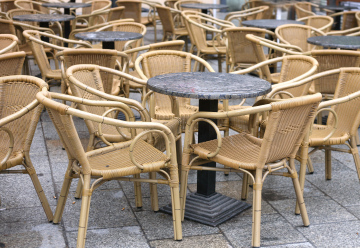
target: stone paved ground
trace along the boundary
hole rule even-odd
[[[314,174],[307,175],[304,196],[311,224],[310,228],[302,227],[301,216],[294,216],[295,196],[290,179],[270,176],[266,179],[263,192],[261,234],[261,244],[265,247],[297,247],[301,248],[316,247],[360,247],[360,187],[351,155],[333,152],[332,156],[333,166],[333,180],[326,181],[324,177],[324,152],[318,151],[311,156],[315,170]],[[133,183],[113,181],[103,185],[95,191],[92,198],[87,237],[87,247],[251,247],[251,209],[216,227],[211,227],[187,220],[183,222],[183,241],[179,242],[173,241],[172,217],[159,212],[155,214],[150,208],[148,185],[142,185],[144,207],[140,210],[134,207]],[[27,175],[0,175],[0,195],[2,201],[0,215],[0,248],[36,247],[49,248],[75,247],[81,200],[75,200],[73,196],[77,184],[77,180],[73,182],[61,223],[57,225],[48,222],[46,218],[30,179]],[[31,150],[31,157],[50,205],[54,211],[61,187],[67,164],[66,152],[62,148],[59,138],[46,112],[44,112],[37,127]],[[221,173],[217,173],[216,191],[239,200],[242,180],[242,175],[234,173],[226,177]],[[167,186],[158,185],[160,207],[170,202],[170,193]],[[82,119],[73,119],[81,137],[86,142],[87,131]],[[196,185],[195,173],[191,172],[189,179],[189,191],[194,192]],[[149,43],[153,38],[153,31],[150,27],[144,43]],[[32,74],[39,74],[38,68],[33,64]],[[216,61],[209,61],[213,67],[217,68]],[[248,202],[252,202],[252,193],[250,192]],[[254,99],[248,99],[247,104],[252,104]],[[136,93],[131,96],[138,99]],[[60,88],[51,88],[58,91]]]

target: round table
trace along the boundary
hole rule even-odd
[[[181,4],[181,7],[185,8],[200,9],[202,10],[202,13],[207,14],[208,10],[211,9],[224,9],[228,8],[228,6],[224,4],[214,4],[196,3],[190,3],[186,4]]]
[[[102,31],[100,32],[84,32],[75,34],[75,38],[82,40],[91,41],[96,41],[103,42],[103,49],[115,49],[115,45],[114,42],[117,41],[124,41],[141,39],[143,36],[142,34],[133,32],[110,31]]]
[[[65,22],[65,26],[68,25],[70,26],[70,20],[76,19],[75,18],[75,16],[71,15],[67,15],[49,14],[30,14],[26,15],[18,15],[13,17],[13,20],[20,21],[25,21],[38,22],[40,23],[40,27],[49,28],[49,22],[54,22],[58,21],[59,22],[63,21]],[[49,42],[49,39],[44,37],[45,38],[42,38],[44,41]],[[67,39],[68,37],[63,36]]]
[[[173,96],[199,99],[199,111],[218,112],[218,99],[241,99],[263,95],[271,91],[271,83],[253,76],[224,73],[196,72],[183,72],[160,75],[149,79],[147,83],[149,89],[155,92]],[[215,192],[216,174],[214,171],[197,171],[197,193],[193,194],[187,196],[187,204],[192,207],[186,208],[185,217],[205,224],[215,226],[231,218],[251,206],[245,203],[220,194]],[[198,133],[198,142],[203,142],[217,138],[216,133],[210,124],[203,122],[199,122]],[[223,214],[230,208],[234,210],[232,215],[227,216]],[[171,212],[171,207],[167,206],[161,210],[168,213]],[[216,162],[210,162],[205,165],[216,168]]]
[[[242,24],[244,26],[250,27],[254,27],[268,29],[273,31],[279,26],[287,24],[297,24],[304,25],[305,23],[301,21],[288,20],[284,20],[266,19],[260,19],[256,20],[253,20],[243,21]]]
[[[307,42],[314,45],[322,46],[325,48],[330,48],[337,49],[335,48],[345,49],[349,49],[353,50],[356,49],[360,49],[360,37],[358,36],[315,36],[317,37],[312,37],[308,38]]]
[[[64,8],[64,13],[65,15],[69,15],[70,13],[70,8],[78,8],[91,7],[91,4],[89,3],[78,3],[72,2],[66,3],[58,2],[55,2],[51,3],[43,3],[42,6],[52,8]],[[68,38],[71,30],[70,22],[65,22],[64,29],[64,37],[67,38]]]

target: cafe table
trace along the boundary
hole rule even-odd
[[[224,4],[215,4],[197,3],[187,3],[189,4],[184,3],[186,4],[181,4],[181,7],[186,8],[197,9],[201,9],[203,14],[208,14],[208,10],[213,9],[224,9],[228,8],[228,6]]]
[[[75,38],[80,40],[91,41],[103,42],[103,49],[115,49],[115,41],[124,41],[141,39],[143,36],[142,34],[133,32],[111,31],[102,31],[98,32],[83,32],[75,34]]]
[[[49,3],[43,3],[42,6],[50,8],[64,8],[64,13],[65,15],[69,15],[70,13],[70,9],[73,8],[73,9],[80,8],[91,7],[91,4],[89,3],[83,3],[67,2],[69,3],[63,2],[53,2]],[[64,27],[64,37],[67,38],[68,38],[71,31],[70,21],[66,21]]]
[[[49,28],[49,23],[52,22],[59,22],[63,21],[69,24],[65,24],[65,26],[70,24],[70,20],[76,19],[74,18],[76,17],[72,15],[48,14],[30,14],[26,15],[18,15],[13,17],[13,20],[20,21],[25,21],[38,22],[40,23],[40,27]],[[43,37],[42,39],[47,42],[49,42],[48,38]],[[64,38],[69,38],[65,36],[64,36]]]
[[[337,48],[344,49],[353,50],[360,49],[360,37],[358,36],[314,36],[316,37],[311,37],[307,39],[307,42],[314,45],[321,46],[324,48],[328,48],[337,49]]]
[[[240,99],[249,98],[260,96],[270,92],[271,88],[270,83],[257,77],[246,75],[240,75],[225,73],[197,72],[184,72],[159,75],[149,79],[147,83],[149,89],[155,92],[172,96],[199,99],[199,111],[214,112],[218,112],[218,100]],[[215,191],[216,181],[216,173],[213,171],[197,171],[197,192],[187,196],[186,205],[185,218],[215,227],[252,206],[249,204],[223,195]],[[216,132],[211,125],[205,122],[199,122],[198,133],[198,142],[203,142],[217,138]],[[171,213],[172,209],[170,204],[160,209],[167,213]],[[205,166],[216,167],[216,162],[210,162]]]

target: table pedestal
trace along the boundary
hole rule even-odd
[[[40,22],[40,25],[39,26],[43,28],[49,28],[49,22]],[[45,42],[49,43],[49,38],[47,37],[41,37],[41,40]]]
[[[111,42],[102,42],[103,48],[104,49],[111,49],[111,50],[115,49],[115,45],[113,41]]]
[[[216,226],[226,221],[245,210],[251,207],[251,205],[241,201],[220,194],[215,191],[216,181],[216,171],[197,171],[197,193],[189,194],[186,199],[185,218],[188,219],[212,226]],[[216,132],[211,125],[205,122],[199,122],[198,137],[199,143],[215,139],[217,138]],[[199,99],[199,112],[218,112],[218,100],[203,100]],[[164,212],[171,214],[172,210],[171,204],[159,209]],[[210,162],[202,166],[216,167],[216,162]],[[212,121],[216,123],[216,119]]]

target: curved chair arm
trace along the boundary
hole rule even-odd
[[[315,16],[317,14],[313,13],[315,12],[309,11],[300,7],[295,4],[294,7],[296,8],[302,12],[303,12],[311,16]],[[314,7],[319,7],[317,5]],[[312,3],[311,5],[313,5]]]
[[[49,28],[46,28],[34,26],[24,23],[17,22],[13,21],[14,26],[17,26],[21,28],[25,27],[26,28],[31,30],[35,30],[50,33],[48,34],[52,34],[55,35],[54,31]],[[24,31],[26,31],[25,29]]]
[[[306,54],[308,53],[304,53],[300,47],[293,45],[289,44],[285,44],[279,43],[260,37],[256,36],[252,34],[248,34],[247,33],[246,38],[252,42],[256,43],[260,45],[269,47],[275,50],[281,51],[285,53],[290,53],[288,54],[297,55]],[[288,49],[292,49],[296,51],[294,51],[288,50]],[[269,31],[270,32],[274,34],[275,37],[275,35],[273,32]],[[308,52],[309,54],[310,56],[310,52]]]
[[[336,35],[334,36],[342,35],[340,36],[345,35],[351,35],[353,33],[358,32],[360,31],[360,27],[356,27],[354,28],[338,31],[332,31],[325,34],[328,35]]]
[[[14,40],[10,45],[0,50],[0,55],[6,53],[14,48],[18,46],[18,41],[16,40]]]
[[[329,17],[330,22],[324,26],[320,28],[317,29],[324,32],[326,31],[324,30],[331,29],[332,26],[334,22],[333,18]],[[296,21],[305,21],[305,25],[306,23],[306,19],[307,21],[310,17],[311,18],[311,16],[309,17],[310,16],[306,17],[305,17],[297,19]],[[326,34],[328,35],[328,31]]]
[[[8,149],[9,147],[8,151],[3,159],[0,163],[0,168],[2,168],[2,167],[7,161],[10,157],[12,153],[14,145],[14,138],[12,132],[8,128],[4,127],[0,127],[0,131],[6,132],[8,134],[9,138],[9,144],[10,142]]]
[[[287,44],[291,44],[283,38],[279,33],[279,28],[283,28],[287,26],[294,26],[303,27],[303,25],[297,24],[286,24],[281,26],[280,25],[277,29],[276,27],[275,33],[277,37],[282,43]],[[312,33],[316,34],[316,36],[326,36],[326,34],[320,30],[310,26],[308,26],[311,30]]]
[[[334,123],[332,131],[324,138],[323,137],[323,142],[325,142],[333,136],[333,135],[337,129],[338,125],[338,117],[335,111],[336,110],[334,110],[330,108],[321,108],[323,109],[318,109],[317,114],[316,112],[315,116],[318,116],[319,113],[324,111],[328,111],[332,113],[333,114],[335,119],[335,123]],[[313,125],[312,127],[311,125],[310,131],[309,132],[311,136],[311,134]]]

